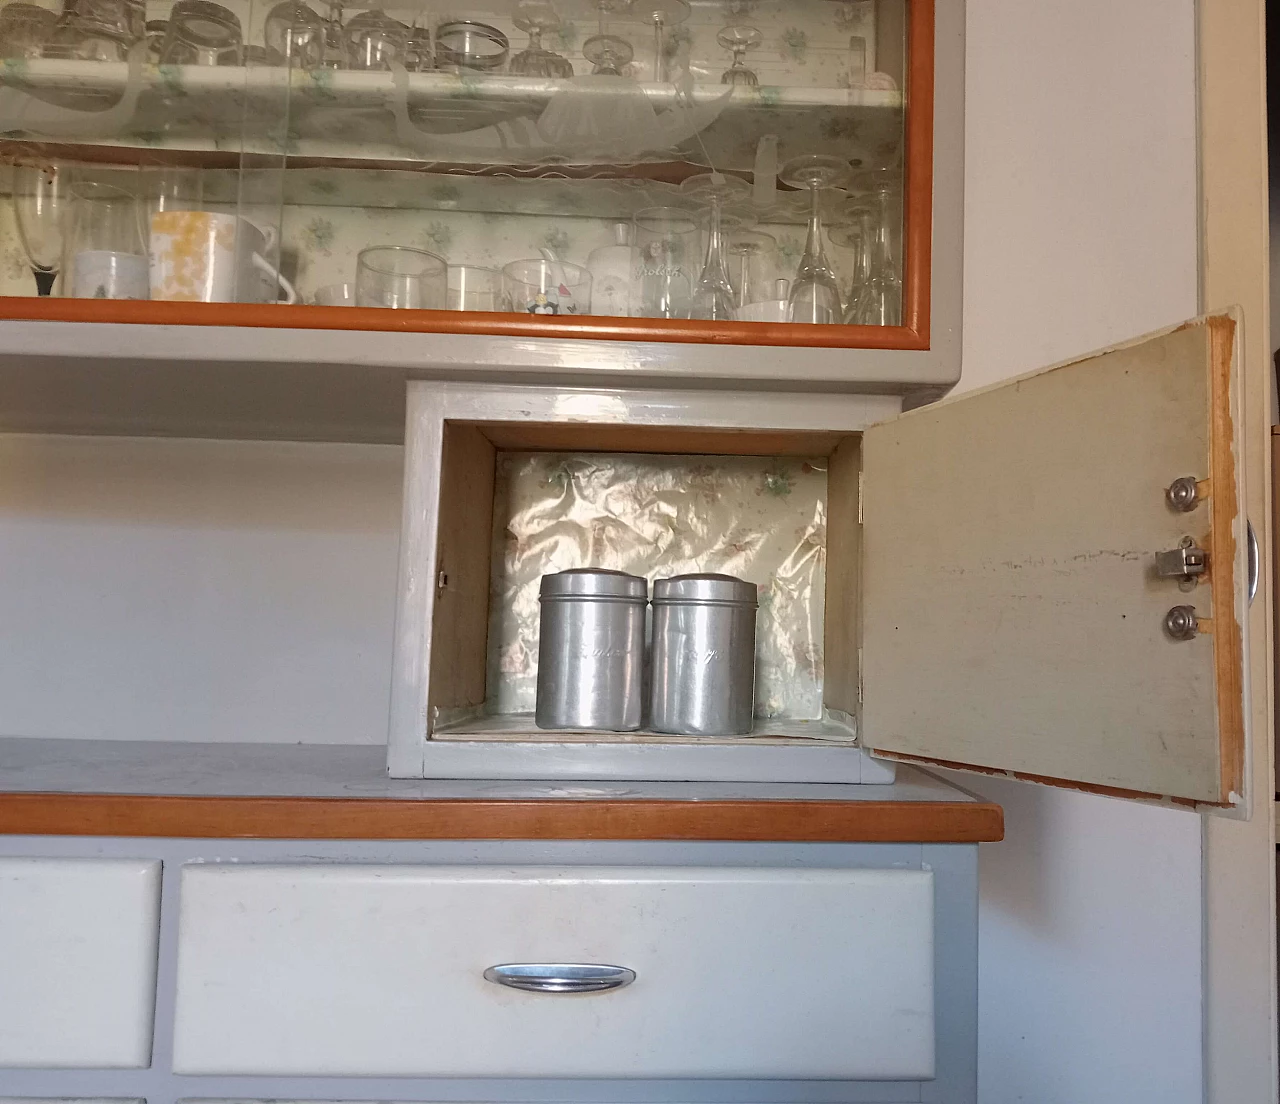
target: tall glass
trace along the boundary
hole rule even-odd
[[[793,159],[782,166],[780,177],[784,183],[806,187],[809,192],[809,212],[806,242],[790,292],[789,309],[790,321],[819,324],[841,323],[843,314],[838,280],[825,253],[821,220],[821,190],[839,184],[848,173],[849,163],[838,158],[822,155],[811,155]]]
[[[846,321],[858,324],[892,326],[901,325],[902,305],[901,272],[894,243],[901,234],[901,214],[896,198],[899,193],[901,176],[895,169],[883,169],[861,174],[855,178],[854,185],[869,191],[868,217],[866,221],[867,274],[857,297],[846,312]]]
[[[30,264],[39,297],[51,295],[62,261],[65,216],[69,197],[66,175],[54,165],[15,165],[13,172],[13,202],[19,240]]]
[[[401,309],[444,309],[447,301],[447,264],[443,258],[424,250],[398,246],[368,247],[357,256],[356,301],[358,306],[383,307]]]
[[[653,318],[688,318],[697,271],[698,227],[688,211],[670,206],[641,209],[634,217],[638,269],[635,284],[639,291],[641,316]]]
[[[692,295],[689,317],[694,319],[721,320],[734,318],[736,305],[734,291],[731,284],[726,263],[724,243],[722,237],[722,198],[718,193],[710,196],[710,212],[707,249],[699,278]]]
[[[774,297],[777,278],[776,268],[777,240],[770,234],[754,230],[736,229],[725,233],[725,251],[729,259],[728,268],[736,306],[740,308],[748,304],[765,301]]]

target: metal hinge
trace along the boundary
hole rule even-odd
[[[857,521],[859,525],[863,524],[864,477],[864,472],[861,469],[858,474],[858,491],[857,514]]]
[[[863,650],[860,646],[857,653],[858,670],[857,687],[857,695],[859,704],[863,704]]]
[[[1186,536],[1181,541],[1177,549],[1156,553],[1156,573],[1159,577],[1177,579],[1182,589],[1189,589],[1195,586],[1197,577],[1204,574],[1208,567],[1208,553],[1197,545],[1194,537]]]

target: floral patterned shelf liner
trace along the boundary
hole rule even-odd
[[[725,572],[758,584],[760,605],[757,619],[756,716],[782,720],[820,720],[822,711],[827,478],[824,459],[561,453],[501,453],[495,487],[490,609],[487,712],[499,714],[533,713],[536,699],[540,580],[543,574],[585,565],[624,570],[651,580],[695,570]]]

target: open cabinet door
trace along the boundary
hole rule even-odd
[[[904,415],[867,431],[863,443],[863,744],[881,756],[1018,776],[1075,788],[1217,806],[1242,806],[1246,803],[1243,623],[1247,612],[1250,568],[1244,502],[1236,319],[1222,314]],[[1188,476],[1199,485],[1188,510],[1172,505],[1166,489]],[[1195,545],[1185,556],[1178,550],[1188,536]]]

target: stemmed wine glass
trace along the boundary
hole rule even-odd
[[[902,298],[901,277],[893,249],[894,232],[900,227],[900,215],[895,209],[894,196],[900,194],[901,176],[897,168],[885,168],[860,173],[854,178],[853,187],[868,194],[864,223],[865,277],[856,300],[848,305],[845,321],[856,324],[894,326],[901,324]]]
[[[681,185],[682,194],[705,199],[709,205],[707,244],[703,265],[692,295],[689,316],[695,319],[722,320],[735,318],[737,304],[734,290],[728,274],[722,225],[724,204],[735,199],[746,199],[752,189],[745,181],[714,172],[688,177]]]
[[[734,86],[755,87],[759,84],[757,74],[745,65],[745,57],[749,50],[759,47],[763,40],[762,32],[756,28],[742,25],[732,25],[724,28],[717,34],[717,44],[732,53],[732,62],[730,68],[724,71],[720,83]]]
[[[826,256],[823,242],[820,209],[820,190],[840,184],[849,173],[849,162],[832,156],[816,154],[793,158],[780,167],[779,178],[788,185],[807,188],[809,192],[809,211],[806,243],[789,295],[789,319],[794,322],[832,324],[842,322],[842,311],[838,280]]]
[[[728,231],[726,250],[729,256],[736,259],[731,263],[730,279],[735,291],[735,304],[740,308],[750,303],[768,298],[771,290],[772,256],[777,248],[777,241],[773,236],[759,231],[737,229]]]
[[[18,235],[31,267],[39,297],[50,296],[59,271],[63,248],[65,214],[70,199],[65,176],[55,165],[16,165],[13,171],[13,199]]]
[[[528,47],[511,58],[508,67],[511,74],[520,76],[565,79],[574,77],[572,62],[562,56],[544,48],[542,44],[542,33],[557,29],[561,24],[560,17],[548,0],[519,0],[513,22],[516,27],[530,35]]]
[[[634,50],[626,39],[608,32],[607,23],[608,16],[627,9],[632,0],[595,0],[594,7],[598,16],[597,33],[583,42],[583,56],[593,64],[592,75],[622,76],[625,68],[634,57]]]
[[[862,199],[857,199],[842,208],[838,215],[838,223],[827,230],[831,243],[852,252],[852,273],[844,299],[845,307],[844,323],[854,324],[858,299],[871,274],[872,208]]]
[[[654,82],[661,82],[666,79],[664,59],[665,32],[667,27],[681,24],[687,20],[691,10],[689,0],[635,0],[633,12],[636,16],[652,25],[654,29]]]

